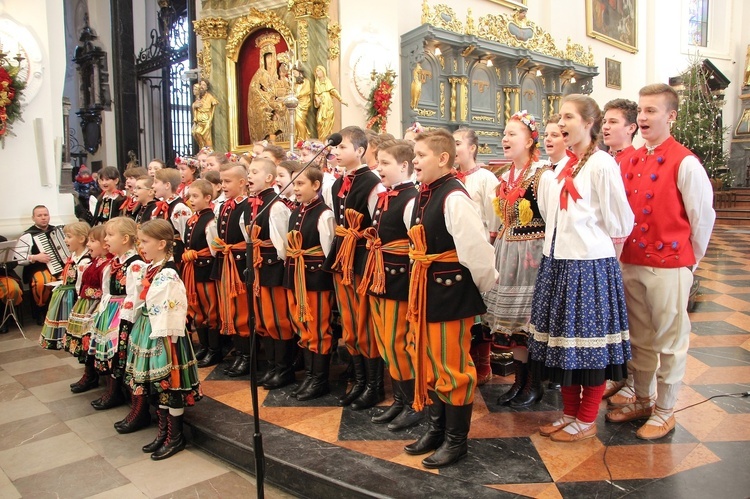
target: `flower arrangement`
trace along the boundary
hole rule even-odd
[[[21,103],[20,101],[25,84],[18,77],[20,66],[15,66],[10,64],[8,59],[4,58],[0,60],[0,138],[3,138],[7,135],[14,135],[12,131],[12,127],[15,121],[21,119]]]
[[[511,118],[519,121],[529,128],[533,140],[535,144],[538,144],[539,138],[539,133],[537,128],[537,124],[535,118],[525,110],[517,112],[513,114]]]
[[[393,70],[388,70],[384,73],[377,73],[374,78],[375,83],[370,94],[367,111],[368,111],[368,121],[365,128],[372,129],[377,132],[385,132],[387,124],[387,115],[390,110],[392,102],[395,77],[397,76]]]

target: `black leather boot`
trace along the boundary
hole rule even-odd
[[[266,360],[267,368],[265,372],[258,380],[258,386],[263,386],[265,382],[266,382],[273,377],[275,370],[275,346],[273,338],[269,336],[260,337]]]
[[[226,374],[230,377],[237,377],[249,374],[250,370],[251,357],[250,353],[250,338],[239,337],[236,344],[239,348],[240,355],[238,356],[238,360],[234,363],[231,370]]]
[[[514,359],[513,361],[515,373],[515,379],[509,390],[498,397],[497,402],[498,405],[507,405],[521,390],[525,386],[528,364],[519,361]]]
[[[122,420],[114,424],[116,431],[121,434],[132,433],[150,425],[151,418],[146,395],[132,395],[131,397],[132,404],[130,413]]]
[[[348,406],[365,390],[367,378],[366,376],[365,369],[364,357],[360,355],[352,356],[352,362],[354,369],[354,383],[346,394],[338,400],[340,406]]]
[[[85,365],[84,374],[80,380],[70,385],[71,391],[73,393],[82,393],[94,388],[97,388],[99,384],[99,376],[94,366],[94,356],[87,356]]]
[[[200,361],[204,359],[208,352],[208,328],[202,327],[196,329],[197,334],[199,342],[199,348],[194,352],[196,360]]]
[[[168,409],[161,408],[157,408],[156,415],[157,413],[158,429],[156,438],[150,443],[143,446],[141,450],[145,453],[152,453],[161,447],[167,438],[167,429]]]
[[[186,442],[183,433],[183,415],[175,416],[169,413],[167,416],[167,436],[162,446],[151,455],[151,459],[156,460],[160,460],[168,458],[177,453],[185,448]]]
[[[121,378],[114,378],[110,375],[106,375],[107,390],[100,400],[92,402],[91,404],[95,410],[104,410],[116,407],[125,404],[125,398],[122,392],[121,385]]]
[[[356,411],[370,408],[385,399],[384,392],[381,396],[381,391],[383,384],[383,368],[382,370],[383,360],[381,357],[369,358],[364,357],[366,377],[367,377],[365,390],[354,400],[350,404],[351,409]]]
[[[241,361],[241,355],[242,351],[241,346],[241,340],[242,338],[238,335],[232,335],[232,344],[234,352],[235,357],[233,363],[228,367],[223,370],[224,375],[229,375],[230,372],[234,371]]]
[[[303,391],[297,392],[297,400],[304,401],[315,399],[330,393],[329,380],[330,354],[322,354],[312,353],[312,380]]]
[[[467,442],[471,419],[473,404],[461,406],[445,405],[446,416],[445,433],[445,440],[441,446],[430,456],[422,461],[423,466],[427,468],[438,468],[450,465],[455,463],[467,456],[468,450],[468,444]]]
[[[428,424],[427,431],[415,442],[404,447],[404,451],[408,454],[413,455],[421,455],[438,449],[443,443],[445,439],[446,409],[446,404],[442,402],[434,391],[430,391],[429,394],[432,404],[427,406]]]
[[[292,339],[290,340],[274,340],[275,352],[275,367],[273,376],[266,381],[263,385],[266,389],[271,390],[281,388],[295,382],[294,361],[295,352],[294,345],[296,340]]]
[[[305,376],[297,388],[296,388],[291,392],[291,396],[296,398],[300,392],[304,392],[309,384],[313,381],[313,352],[305,348],[303,351],[303,355],[305,372]]]
[[[219,364],[223,359],[221,349],[215,349],[209,348],[206,354],[202,360],[198,361],[197,367],[201,368],[210,367]]]
[[[393,403],[383,412],[371,418],[371,422],[377,424],[383,424],[391,422],[395,418],[402,412],[404,408],[403,396],[399,380],[392,379]]]
[[[542,385],[541,380],[535,379],[531,371],[527,368],[527,376],[523,388],[509,403],[510,407],[515,408],[523,408],[528,407],[541,400],[544,394],[544,389]]]
[[[413,408],[415,385],[415,379],[398,382],[402,393],[403,409],[401,413],[389,423],[387,427],[389,431],[398,431],[418,425],[424,418],[424,411],[417,412]]]

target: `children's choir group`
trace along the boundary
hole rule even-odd
[[[141,429],[150,423],[149,405],[155,405],[159,428],[155,440],[142,448],[154,459],[167,458],[185,447],[181,421],[185,409],[201,397],[197,368],[215,365],[222,360],[222,337],[230,337],[237,357],[224,372],[231,378],[249,373],[251,333],[259,335],[269,366],[259,382],[269,391],[295,382],[295,349],[301,346],[305,375],[291,395],[304,402],[329,393],[329,367],[336,344],[332,316],[337,312],[354,379],[339,403],[356,411],[372,407],[384,399],[384,369],[393,383],[393,404],[371,418],[395,432],[427,420],[427,432],[404,449],[408,454],[432,454],[422,461],[428,469],[451,465],[465,456],[476,388],[491,378],[491,343],[504,345],[514,353],[515,382],[496,403],[525,408],[541,399],[544,379],[562,386],[563,416],[539,429],[554,442],[573,442],[594,436],[600,401],[608,398],[608,421],[646,420],[637,436],[656,440],[674,429],[674,408],[685,367],[690,325],[686,307],[694,268],[705,252],[714,222],[711,185],[698,159],[671,137],[669,129],[677,114],[678,96],[668,85],[643,87],[638,103],[620,99],[606,104],[603,115],[595,101],[583,95],[569,95],[546,125],[544,143],[550,161],[539,161],[540,128],[532,115],[518,111],[506,124],[501,146],[511,166],[498,177],[476,163],[478,139],[471,129],[425,131],[415,124],[402,141],[349,126],[341,130],[342,143],[302,168],[324,145],[304,143],[302,161],[289,160],[279,146],[261,144],[252,156],[236,157],[208,151],[168,169],[159,161],[125,171],[127,195],[118,190],[119,172],[111,166],[98,172],[102,195],[92,198],[88,220],[63,227],[71,255],[49,299],[51,276],[36,245],[22,264],[33,293],[35,314],[45,317],[40,340],[42,347],[67,350],[85,364],[85,374],[70,390],[82,393],[106,379],[107,391],[91,405],[100,410],[125,403],[125,387],[133,403],[130,413],[114,426],[121,434]],[[27,234],[50,231],[48,211],[39,205]],[[639,128],[646,145],[636,150],[630,143]],[[201,347],[195,354],[188,333],[193,327]],[[245,286],[246,271],[253,273],[253,287]]]

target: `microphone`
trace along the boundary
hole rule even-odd
[[[343,138],[341,134],[339,133],[332,133],[327,139],[325,143],[325,146],[335,147],[337,146],[342,142]]]

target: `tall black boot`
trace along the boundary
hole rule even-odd
[[[515,379],[509,390],[497,398],[497,405],[507,405],[521,390],[525,386],[528,364],[519,361],[514,359],[513,361],[515,373]]]
[[[338,400],[340,406],[348,406],[365,390],[367,378],[365,370],[365,366],[364,357],[361,355],[352,356],[352,362],[354,369],[354,382],[349,391]]]
[[[399,386],[402,394],[403,406],[403,410],[389,423],[387,427],[389,431],[398,431],[415,426],[420,423],[424,418],[424,411],[417,412],[413,408],[415,385],[415,380],[411,379],[399,382]]]
[[[305,370],[305,376],[303,380],[298,387],[291,392],[291,396],[296,398],[300,392],[304,392],[309,384],[313,381],[313,352],[306,348],[302,348]]]
[[[371,422],[377,424],[383,424],[391,422],[395,418],[403,411],[404,406],[403,396],[399,380],[392,379],[393,403],[383,412],[371,418]]]
[[[445,439],[446,411],[446,405],[438,396],[436,392],[430,390],[429,394],[432,404],[427,406],[428,420],[428,424],[427,431],[415,442],[404,447],[404,451],[408,454],[413,455],[421,455],[438,449],[443,443]]]
[[[423,466],[427,468],[438,468],[450,465],[455,463],[467,456],[468,450],[468,444],[467,442],[471,419],[473,404],[461,406],[446,405],[445,441],[432,455],[422,461]]]
[[[330,354],[324,354],[312,353],[312,380],[303,391],[297,392],[297,400],[304,401],[315,399],[330,393],[329,380]]]
[[[87,356],[85,363],[84,374],[80,380],[70,385],[71,391],[74,393],[82,393],[99,386],[99,376],[94,366],[94,356]]]
[[[534,376],[531,370],[527,368],[527,376],[522,390],[510,401],[509,405],[513,408],[523,408],[528,407],[542,399],[544,391],[541,381]]]
[[[220,334],[218,329],[209,329],[207,333],[208,337],[208,350],[203,359],[198,362],[197,366],[200,368],[208,367],[219,364],[223,359]]]
[[[237,377],[249,374],[250,370],[251,355],[250,354],[250,338],[239,337],[237,344],[239,347],[240,354],[238,357],[239,361],[234,364],[232,369],[226,374],[230,377]]]
[[[370,358],[364,357],[366,377],[367,377],[365,390],[361,393],[359,397],[352,401],[350,406],[353,411],[362,410],[370,408],[374,406],[378,403],[384,400],[384,395],[379,394],[383,384],[383,369],[381,368],[384,363],[382,357]]]
[[[131,433],[137,431],[150,425],[151,419],[149,408],[146,395],[137,395],[131,394],[131,398],[132,404],[130,413],[122,420],[114,424],[116,431],[121,434]]]
[[[266,381],[263,385],[266,389],[271,390],[280,388],[289,385],[295,381],[294,363],[294,349],[295,339],[289,340],[274,340],[275,354],[275,366],[274,375]]]
[[[260,337],[266,360],[267,368],[264,374],[258,379],[258,386],[263,386],[265,382],[266,382],[274,376],[275,370],[275,348],[274,339],[268,335]]]
[[[232,344],[235,354],[235,358],[232,364],[228,367],[223,370],[224,375],[228,375],[238,367],[241,361],[241,339],[243,338],[236,334],[231,336],[232,340]]]
[[[95,410],[104,410],[116,407],[125,404],[125,398],[122,392],[121,382],[121,378],[115,378],[110,375],[106,376],[107,391],[100,399],[91,403],[91,404]]]
[[[168,458],[177,453],[185,448],[186,442],[183,433],[183,415],[175,416],[171,414],[168,414],[167,419],[167,437],[162,446],[151,455],[151,459],[156,460],[160,460]]]
[[[199,361],[203,360],[207,354],[209,349],[208,342],[208,328],[204,327],[195,328],[196,330],[199,342],[199,348],[194,352],[196,360]]]
[[[152,453],[161,447],[167,438],[168,416],[168,409],[157,407],[156,411],[158,424],[158,431],[155,440],[150,443],[143,446],[141,450],[145,453]]]

